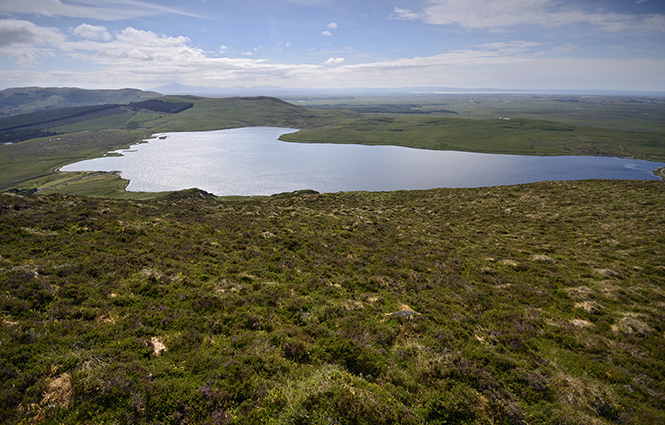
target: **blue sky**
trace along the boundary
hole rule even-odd
[[[257,86],[268,85],[297,88],[398,87],[424,86],[511,89],[635,90],[665,91],[665,2],[659,0],[218,0],[0,0],[0,88],[23,86],[75,86],[87,88],[110,88],[133,87],[147,89],[170,83],[210,87]]]

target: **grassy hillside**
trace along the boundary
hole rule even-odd
[[[23,87],[21,88],[11,88],[0,91],[0,117],[17,115],[40,111],[44,111],[69,107],[110,104],[126,104],[161,96],[161,94],[154,92],[148,92],[135,89],[105,90],[88,90],[77,88],[57,88]]]
[[[55,172],[59,167],[82,159],[98,157],[116,147],[123,146],[128,146],[132,143],[138,143],[144,134],[136,131],[118,130],[107,131],[93,131],[69,134],[35,139],[8,145],[0,146],[0,190],[6,190],[11,188],[28,189],[38,188],[43,189],[52,185],[54,181],[62,179],[63,174]],[[69,174],[67,179],[74,180],[78,179],[79,174]]]
[[[88,120],[78,120],[77,122],[60,126],[49,126],[50,130],[63,133],[108,129],[119,129],[142,130],[148,135],[154,132],[183,131],[201,131],[252,126],[276,126],[305,128],[338,122],[346,118],[359,116],[350,112],[321,110],[315,110],[291,104],[276,98],[266,97],[240,98],[207,98],[192,96],[166,96],[157,99],[123,106],[125,113],[120,117],[92,117]],[[179,105],[179,107],[167,108],[162,105]]]
[[[131,103],[127,105],[110,104],[64,108],[49,111],[37,112],[11,117],[0,118],[0,144],[11,144],[35,138],[52,136],[81,131],[87,131],[117,129],[134,129],[138,127],[137,122],[144,122],[155,117],[171,116],[193,107],[193,102],[180,102],[172,100],[151,99],[144,101]],[[133,120],[138,115],[141,120]]]
[[[664,182],[584,181],[473,189],[447,189],[409,192],[288,195],[233,202],[216,200],[194,190],[175,197],[136,202],[67,196],[0,195],[0,412],[5,423],[308,423],[641,424],[665,422],[665,220],[660,207],[665,204]]]

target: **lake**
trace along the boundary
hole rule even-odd
[[[273,127],[251,127],[246,128],[201,132],[158,133],[144,143],[113,152],[105,157],[84,161],[62,167],[61,171],[119,171],[123,178],[130,180],[127,190],[153,192],[178,190],[196,187],[218,195],[267,195],[304,189],[312,189],[320,192],[413,190],[443,187],[475,187],[518,184],[540,181],[592,179],[659,179],[651,172],[665,166],[665,163],[607,157],[503,155],[415,149],[402,147],[329,144],[303,144],[278,141],[279,135],[299,131],[295,129]]]

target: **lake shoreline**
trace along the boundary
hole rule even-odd
[[[565,155],[529,155],[495,154],[454,150],[435,150],[386,145],[294,142],[283,140],[283,136],[301,131],[295,128],[273,127],[244,127],[224,130],[158,133],[126,148],[113,151],[103,157],[62,166],[60,171],[119,171],[124,179],[129,181],[125,190],[129,192],[165,192],[197,187],[220,196],[264,196],[309,188],[321,192],[417,190],[444,187],[484,187],[514,185],[542,181],[600,179],[664,179],[655,171],[665,167],[665,163],[616,157]]]

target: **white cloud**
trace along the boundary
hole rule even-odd
[[[282,53],[286,52],[285,51],[285,49],[289,49],[292,45],[292,43],[287,41],[288,42],[280,42],[276,43],[276,48],[277,52]]]
[[[52,28],[40,27],[29,21],[9,19],[0,20],[0,46],[25,45],[51,45],[55,46],[64,44],[64,37],[58,29]]]
[[[112,64],[117,61],[130,60],[148,61],[152,62],[171,61],[175,63],[180,63],[205,57],[203,50],[191,46],[189,38],[185,37],[171,37],[128,27],[115,36],[115,39],[107,43],[99,43],[87,46],[83,44],[73,45],[82,49],[97,51],[93,61]]]
[[[415,81],[419,85],[479,88],[488,87],[510,89],[540,89],[561,88],[590,90],[611,88],[640,90],[649,89],[665,90],[662,76],[665,71],[665,59],[639,59],[632,61],[613,59],[544,58],[529,53],[518,46],[486,46],[468,49],[426,57],[405,58],[392,61],[325,67],[325,76],[320,73],[312,74],[341,86],[363,86],[368,87],[413,86]]]
[[[31,22],[22,20],[7,19],[5,20],[0,20],[0,55],[13,57],[17,60],[17,64],[21,66],[28,66],[36,64],[41,58],[53,55],[53,49],[68,50],[64,35],[57,29],[53,28],[39,27]]]
[[[129,27],[111,35],[110,39],[81,39],[70,41],[56,29],[39,27],[27,21],[0,20],[0,55],[13,58],[22,65],[32,65],[51,54],[67,55],[84,64],[78,72],[75,67],[48,73],[38,67],[28,70],[0,70],[0,81],[16,85],[35,84],[117,87],[130,86],[147,88],[174,81],[184,84],[215,86],[245,85],[249,86],[267,84],[289,87],[382,87],[419,85],[472,87],[521,88],[617,88],[634,89],[647,88],[665,91],[665,59],[604,59],[546,58],[548,46],[521,40],[490,43],[431,55],[362,63],[347,64],[343,58],[334,56],[317,64],[277,63],[254,57],[257,50],[249,51],[253,56],[232,58],[219,56],[227,50],[221,45],[218,52],[209,52],[197,47],[188,37],[173,37]],[[575,49],[575,45],[563,45],[551,48],[555,54],[566,55],[566,49]]]
[[[25,14],[46,16],[50,17],[61,16],[109,21],[166,14],[171,14],[202,17],[176,9],[138,0],[98,0],[94,1],[82,0],[66,3],[59,0],[23,0],[19,1],[0,1],[0,15]]]
[[[332,29],[337,29],[338,25],[336,23],[332,22],[327,25],[327,28]]]
[[[650,31],[654,31],[665,32],[665,15],[647,15],[644,19],[640,26],[645,29]]]
[[[547,27],[553,27],[577,24],[590,24],[608,31],[619,31],[638,27],[647,22],[652,30],[665,31],[665,26],[657,28],[657,24],[662,23],[663,15],[635,15],[615,13],[595,12],[589,12],[578,7],[566,6],[561,1],[553,0],[432,0],[430,5],[426,7],[422,15],[413,14],[408,11],[394,10],[397,16],[407,16],[413,19],[420,17],[425,22],[437,25],[445,25],[456,24],[466,28],[491,29],[510,27],[518,25],[535,25]]]
[[[224,45],[221,45],[219,48],[219,53],[221,54],[225,54],[228,50],[228,46]]]
[[[106,28],[102,26],[95,26],[87,24],[81,24],[71,30],[73,35],[83,38],[91,40],[100,40],[109,41],[112,37]]]
[[[417,20],[422,18],[422,15],[420,14],[407,9],[401,9],[395,6],[394,11],[394,12],[392,16],[393,19],[404,20]]]
[[[468,28],[482,28],[510,26],[526,22],[537,24],[552,23],[546,16],[544,12],[551,0],[434,0],[431,5],[426,8],[423,17],[426,22],[439,25],[446,25],[455,23]]]
[[[344,63],[344,58],[337,58],[331,57],[324,62],[325,65],[333,65],[340,64]]]
[[[574,43],[566,43],[564,44],[555,46],[552,48],[552,52],[557,53],[567,53],[572,52],[576,50],[580,47],[579,43],[572,44]]]
[[[330,37],[334,36],[333,35],[330,31],[326,30],[320,33],[320,35]]]
[[[530,48],[538,46],[538,43],[519,41],[514,41],[507,43],[503,42],[484,44],[473,48],[465,49],[429,56],[397,59],[397,60],[351,65],[347,68],[362,69],[368,70],[373,69],[382,72],[399,69],[409,69],[413,70],[426,68],[439,70],[470,66],[477,67],[490,67],[495,65],[512,64],[534,60],[533,56],[529,54]]]
[[[20,65],[35,65],[42,58],[53,53],[68,54],[77,61],[98,65],[97,72],[92,72],[88,69],[85,73],[72,70],[50,73],[50,77],[43,80],[63,79],[68,80],[79,78],[82,84],[94,77],[105,81],[119,81],[124,85],[138,81],[180,78],[198,78],[203,75],[215,80],[240,77],[244,73],[249,74],[287,68],[281,65],[268,65],[263,59],[241,58],[227,58],[219,57],[194,46],[188,37],[172,37],[129,27],[116,34],[112,35],[110,40],[88,40],[67,42],[64,36],[56,30],[39,27],[28,21],[0,20],[0,55],[14,57]],[[252,56],[258,48],[246,53]]]

